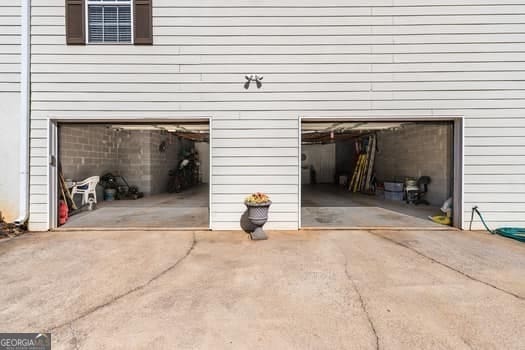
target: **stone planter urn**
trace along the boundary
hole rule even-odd
[[[245,204],[247,208],[247,216],[250,222],[254,228],[250,235],[252,240],[264,240],[269,239],[263,229],[264,224],[267,222],[269,209],[272,203],[266,195],[261,193],[255,193],[246,199]]]

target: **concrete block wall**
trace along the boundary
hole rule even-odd
[[[150,140],[150,131],[131,131],[123,130],[118,133],[117,142],[117,162],[116,173],[125,177],[129,185],[137,186],[139,190],[143,192],[147,195],[152,194],[151,185],[152,179],[149,165],[151,157]]]
[[[116,131],[103,126],[71,125],[61,125],[59,129],[59,157],[61,164],[63,173],[65,179],[81,180],[93,176],[100,176],[108,172],[115,172],[115,165],[117,161],[117,156]]]
[[[188,141],[182,141],[172,135],[156,131],[122,130],[118,131],[104,126],[90,125],[77,125],[65,124],[60,126],[60,138],[59,155],[65,179],[81,180],[94,175],[101,176],[108,172],[124,176],[130,185],[136,186],[147,195],[162,193],[166,191],[169,175],[169,170],[175,168],[183,147],[187,149],[193,147],[193,143]],[[165,140],[167,145],[165,152],[159,152],[159,145]]]
[[[172,135],[165,133],[153,131],[155,132],[150,132],[149,139],[149,157],[150,189],[150,193],[161,193],[166,192],[169,178],[169,170],[176,168],[180,150],[179,141]],[[160,152],[159,148],[162,142],[166,142],[166,147],[164,152]]]
[[[401,180],[408,177],[430,176],[432,182],[429,186],[429,191],[426,198],[431,204],[439,206],[451,195],[453,183],[453,126],[448,123],[421,123],[407,125],[396,131],[384,131],[378,133],[378,145],[379,151],[376,156],[376,163],[375,168],[377,177],[380,181],[391,180]]]

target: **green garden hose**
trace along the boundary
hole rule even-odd
[[[472,208],[472,211],[470,225],[470,231],[472,228],[472,224],[474,217],[474,213],[477,213],[487,231],[493,234],[497,234],[505,237],[517,240],[521,242],[525,242],[525,228],[520,228],[508,227],[498,228],[494,230],[491,230],[486,223],[484,219],[477,206],[476,206]]]

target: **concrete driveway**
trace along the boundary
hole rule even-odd
[[[26,235],[14,240],[0,242],[1,287],[0,302],[0,330],[16,332],[52,331],[55,349],[246,349],[523,349],[525,322],[525,244],[482,233],[447,231],[344,231],[270,232],[270,241],[250,242],[245,234],[234,232],[58,232]]]

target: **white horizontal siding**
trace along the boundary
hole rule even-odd
[[[19,142],[19,132],[18,128],[20,115],[20,83],[21,21],[21,0],[0,1],[0,129],[0,158],[4,164],[8,165],[3,170],[0,176],[0,210],[5,220],[11,222],[15,220],[19,214],[19,183],[19,152],[16,146]]]
[[[194,118],[213,117],[212,216],[214,228],[237,228],[242,199],[251,191],[268,191],[275,203],[269,228],[296,228],[298,223],[298,136],[298,117],[392,117],[445,115],[465,117],[465,215],[471,206],[480,205],[492,225],[519,225],[525,217],[525,68],[525,5],[522,0],[506,0],[503,4],[494,0],[374,0],[365,2],[342,0],[261,0],[155,0],[154,5],[154,46],[65,46],[63,0],[33,0],[32,29],[32,114],[34,119],[32,137],[32,222],[37,227],[45,226],[47,215],[46,205],[47,123],[48,118],[99,120],[110,118],[135,119]],[[243,90],[244,74],[264,74],[263,89]],[[11,70],[9,57],[0,60],[0,70]],[[10,38],[2,44],[16,53],[16,46]],[[16,36],[16,27],[9,32]]]
[[[5,92],[20,92],[20,41],[21,36],[20,32],[21,28],[21,0],[15,0],[0,3],[0,93]]]

